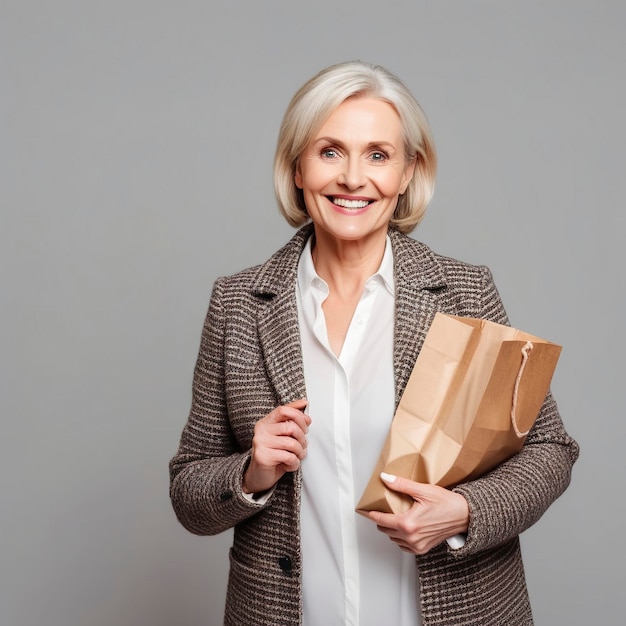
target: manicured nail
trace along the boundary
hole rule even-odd
[[[381,472],[380,475],[381,479],[385,481],[386,482],[392,483],[396,481],[396,476],[394,475],[383,472]]]

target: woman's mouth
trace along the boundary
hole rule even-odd
[[[366,207],[373,201],[361,199],[350,199],[339,197],[329,197],[330,201],[334,204],[340,207],[353,210],[357,209],[361,209]]]

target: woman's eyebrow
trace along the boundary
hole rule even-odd
[[[342,147],[345,147],[345,143],[339,139],[329,136],[323,136],[325,137],[320,137],[314,140],[314,144],[323,143],[328,143]],[[387,140],[382,140],[378,141],[374,140],[367,143],[365,147],[367,148],[386,147],[397,150],[395,144]]]

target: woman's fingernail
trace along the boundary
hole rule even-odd
[[[381,472],[380,475],[381,479],[386,482],[392,483],[396,481],[396,476],[394,475],[383,472]]]

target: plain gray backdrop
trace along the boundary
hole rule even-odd
[[[263,261],[293,233],[275,208],[270,167],[279,123],[290,96],[311,74],[332,63],[356,58],[386,66],[406,81],[430,118],[440,157],[437,191],[424,221],[414,235],[439,252],[491,267],[513,324],[565,346],[552,384],[567,428],[582,446],[570,489],[521,540],[537,625],[623,624],[624,445],[624,261],[626,9],[620,1],[400,1],[232,2],[140,0],[1,0],[0,5],[0,275],[1,279],[0,624],[7,626],[208,626],[221,624],[230,536],[194,537],[179,526],[169,505],[167,463],[176,450],[190,402],[191,378],[211,286],[216,277]]]

